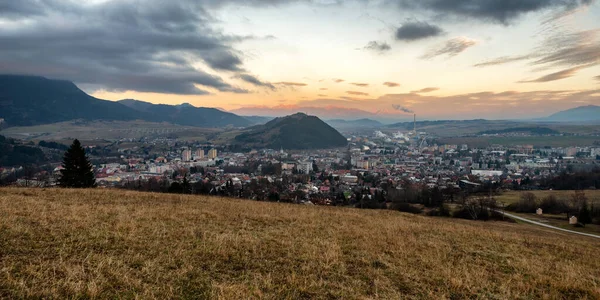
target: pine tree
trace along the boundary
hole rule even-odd
[[[58,182],[59,186],[67,188],[89,188],[97,186],[92,166],[87,157],[84,150],[79,141],[75,139],[69,149],[65,152],[63,160],[61,175]]]
[[[584,201],[579,212],[578,222],[584,225],[592,223],[592,216],[590,210],[589,210],[587,201]]]

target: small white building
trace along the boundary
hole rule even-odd
[[[578,224],[578,220],[576,216],[573,216],[569,218],[569,223],[570,225],[574,225]]]

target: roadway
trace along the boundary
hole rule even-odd
[[[600,236],[598,235],[591,234],[579,232],[558,227],[553,226],[539,222],[538,222],[521,217],[511,214],[500,211],[496,212],[501,213],[508,217],[513,219],[518,220],[532,224],[548,228],[565,232],[591,237],[595,238],[600,239]]]

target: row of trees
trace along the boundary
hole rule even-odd
[[[576,191],[566,199],[560,199],[553,195],[549,195],[539,200],[535,194],[528,192],[521,194],[519,201],[508,206],[507,210],[524,213],[534,213],[540,207],[544,213],[551,214],[566,214],[567,219],[572,216],[577,216],[578,222],[583,225],[596,222],[596,223],[600,224],[600,206],[596,205],[588,199],[584,191]]]

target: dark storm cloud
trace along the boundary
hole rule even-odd
[[[364,48],[364,49],[374,51],[379,53],[383,53],[387,52],[391,50],[391,46],[385,42],[370,41]]]
[[[442,17],[447,16],[458,18],[469,18],[476,19],[504,24],[508,24],[512,21],[525,14],[546,9],[559,9],[568,10],[593,3],[596,0],[518,0],[514,1],[500,0],[400,0],[398,2],[401,8],[405,9],[420,10],[428,10]]]
[[[443,29],[435,25],[430,24],[425,22],[409,22],[405,23],[396,30],[395,35],[395,39],[402,41],[415,41],[432,37],[443,35],[444,33]]]
[[[216,70],[237,71],[241,71],[243,70],[242,66],[241,68],[242,62],[240,58],[232,53],[228,51],[213,51],[215,52],[210,52],[206,54],[202,57],[205,62],[211,67]]]
[[[241,74],[236,77],[244,81],[259,87],[265,87],[274,90],[276,89],[274,85],[268,82],[264,82],[252,75],[248,74]]]
[[[447,41],[442,45],[438,47],[432,49],[425,54],[420,58],[425,59],[431,59],[440,56],[447,55],[448,57],[452,57],[457,55],[461,53],[471,47],[476,45],[476,41],[463,37],[459,37],[457,38],[451,39]]]
[[[215,20],[202,5],[206,3],[188,0],[176,1],[149,0],[144,2],[135,0],[112,1],[96,4],[63,0],[30,0],[8,1],[0,0],[0,20],[7,22],[21,22],[18,26],[0,26],[0,73],[32,74],[72,80],[80,84],[97,86],[103,89],[114,91],[133,90],[143,92],[186,94],[205,94],[210,92],[197,85],[225,92],[243,93],[248,92],[225,82],[222,78],[197,68],[195,63],[204,62],[210,69],[240,73],[244,71],[239,53],[234,50],[232,44],[247,37],[225,35],[211,26]]]

